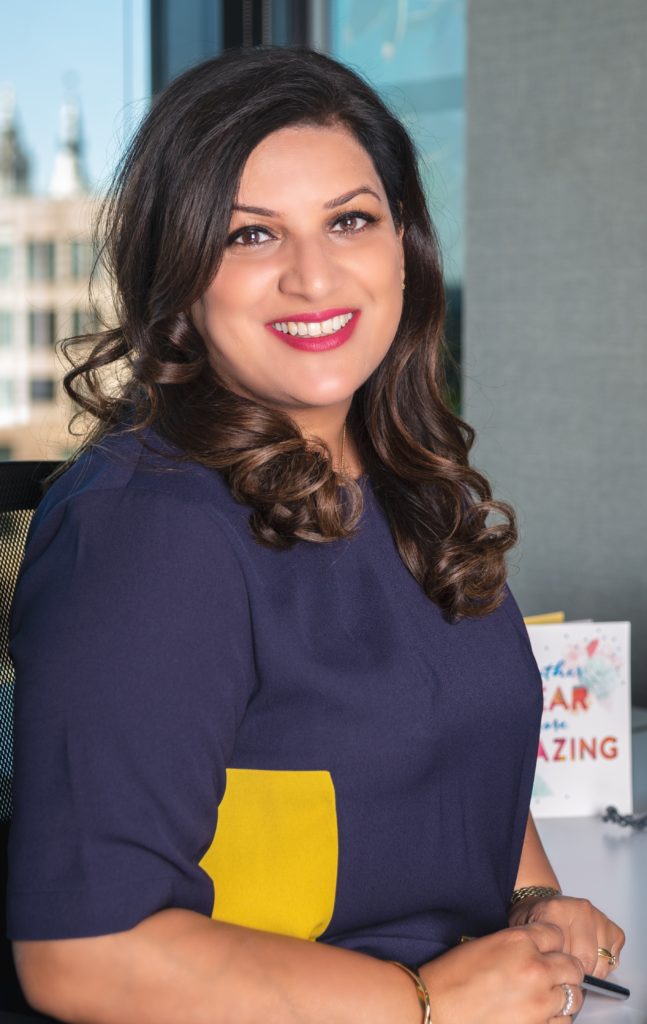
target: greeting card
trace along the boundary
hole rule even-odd
[[[630,657],[630,624],[626,622],[528,624],[528,631],[543,683],[544,706],[531,808],[537,818],[601,814],[609,804],[617,805],[624,813],[632,812]]]

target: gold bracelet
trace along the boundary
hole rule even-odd
[[[398,967],[406,973],[415,982],[418,997],[423,1013],[423,1024],[432,1024],[431,1010],[428,990],[424,982],[417,969],[409,967],[402,963],[397,961],[391,961],[389,962]]]
[[[508,907],[508,913],[519,903],[531,897],[548,898],[562,895],[562,891],[553,887],[545,886],[531,885],[514,890],[511,897]]]

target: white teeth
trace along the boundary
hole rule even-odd
[[[335,333],[347,324],[353,317],[353,312],[341,315],[335,316],[324,321],[313,322],[295,321],[290,321],[274,322],[272,325],[275,329],[292,336],[309,337],[317,337],[330,335]]]

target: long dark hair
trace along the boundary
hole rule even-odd
[[[300,47],[233,50],[184,72],[157,98],[124,157],[104,205],[98,228],[101,261],[113,282],[117,326],[63,343],[73,367],[64,380],[67,393],[96,420],[84,446],[95,444],[118,425],[137,432],[151,426],[189,457],[223,472],[236,499],[251,506],[251,527],[259,542],[281,548],[301,539],[320,543],[351,534],[361,512],[362,490],[354,481],[334,474],[326,445],[312,448],[288,415],[228,391],[208,360],[204,342],[187,314],[192,304],[206,290],[222,259],[241,173],[251,152],[269,133],[293,124],[345,126],[369,154],[384,186],[395,225],[403,228],[406,280],[403,312],[396,336],[384,360],[353,398],[348,420],[350,431],[388,519],[403,562],[449,619],[485,615],[501,602],[506,574],[505,553],[517,539],[513,512],[507,505],[493,501],[488,481],[467,464],[475,433],[445,405],[443,326],[445,306],[439,251],[420,182],[414,147],[405,129],[360,76],[324,55]]]

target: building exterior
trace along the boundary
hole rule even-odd
[[[89,280],[93,262],[91,227],[96,197],[89,192],[83,172],[79,111],[74,103],[66,102],[61,109],[60,143],[47,196],[32,195],[29,186],[29,164],[17,126],[13,98],[5,95],[0,114],[0,459],[59,459],[67,456],[76,445],[67,428],[73,410],[60,385],[65,370],[56,346],[62,338],[92,329],[95,315],[90,311]],[[98,308],[107,311],[108,304],[105,286],[95,286]]]

